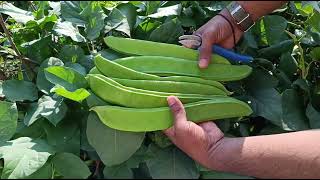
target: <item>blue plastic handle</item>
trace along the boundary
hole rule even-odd
[[[244,55],[238,54],[230,50],[224,48],[217,45],[213,45],[212,49],[213,53],[215,53],[229,60],[236,62],[241,62],[248,63],[252,62],[254,58],[253,57]]]

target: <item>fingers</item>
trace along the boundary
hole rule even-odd
[[[199,124],[200,127],[201,125],[201,128],[205,131],[208,136],[208,137],[210,140],[209,144],[216,144],[220,139],[224,137],[224,134],[218,127],[214,122],[210,121],[206,122],[204,122]]]
[[[170,108],[175,120],[174,121],[174,126],[177,127],[182,124],[186,122],[187,122],[186,113],[182,103],[181,102],[177,97],[173,96],[170,96],[167,98]]]
[[[204,35],[202,38],[202,43],[199,49],[199,67],[202,68],[207,68],[210,63],[211,59],[212,51],[212,44],[209,39],[207,39]]]

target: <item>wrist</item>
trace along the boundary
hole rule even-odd
[[[244,33],[241,29],[239,25],[237,25],[237,24],[227,9],[223,9],[219,14],[221,14],[227,18],[231,23],[233,30],[234,28],[234,33],[236,41],[237,41],[241,38]]]
[[[210,167],[210,169],[218,171],[227,172],[233,172],[233,166],[238,163],[239,158],[242,154],[238,151],[240,150],[243,143],[243,138],[227,138],[225,137],[214,147],[209,151]]]

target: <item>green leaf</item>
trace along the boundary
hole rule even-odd
[[[288,39],[286,35],[285,30],[287,26],[287,21],[284,17],[276,15],[268,15],[264,17],[264,23],[266,34],[267,40],[270,45],[273,45],[278,43],[286,39]]]
[[[23,137],[7,142],[0,147],[0,157],[4,159],[4,167],[3,172],[0,179],[18,179],[27,177],[35,172],[43,166],[46,162],[50,155],[54,154],[54,152],[50,146],[44,141],[39,139],[35,140],[27,137]]]
[[[44,73],[44,69],[51,66],[62,66],[65,64],[59,59],[54,57],[50,57],[50,58],[44,61],[39,68],[37,76],[37,81],[36,79],[38,89],[44,93],[47,94],[49,94],[51,89],[52,89],[54,85],[47,80]]]
[[[73,1],[62,1],[61,4],[61,14],[62,18],[66,20],[67,21],[71,22],[78,25],[84,26],[86,23],[86,21],[82,19],[81,15],[80,14],[84,7],[89,4],[89,2]]]
[[[14,134],[13,139],[14,139],[22,137],[29,137],[34,139],[43,137],[45,134],[45,133],[44,129],[42,125],[44,121],[48,121],[43,118],[42,118],[38,120],[30,126],[26,126],[23,121],[18,121],[16,133]]]
[[[88,84],[84,76],[71,68],[60,66],[52,66],[45,69],[45,75],[47,79],[48,80],[52,83],[56,85],[59,85],[63,87],[67,90],[73,92],[71,91],[75,91],[80,88],[86,88]]]
[[[182,29],[181,22],[176,18],[175,18],[163,24],[154,30],[150,35],[149,39],[150,41],[154,41],[168,43],[175,43],[177,40],[179,36],[183,35],[184,30]]]
[[[301,1],[302,6],[305,7],[311,6],[312,7],[320,13],[319,1]]]
[[[60,123],[58,123],[56,127],[46,121],[43,122],[42,126],[44,129],[46,133],[46,139],[49,145],[50,145],[54,148],[56,152],[67,152],[75,154],[79,156],[80,154],[80,130],[78,122],[75,121],[76,117],[75,113],[72,119],[67,118],[63,119]]]
[[[267,71],[263,69],[259,68],[254,68],[250,76],[244,80],[246,81],[247,87],[253,90],[258,89],[269,88],[273,88],[277,86],[278,84],[278,80]]]
[[[267,119],[273,123],[274,124],[280,126],[278,127],[282,127],[282,120],[281,122],[282,116],[282,110],[281,95],[273,88],[268,88],[264,89],[260,89],[252,90],[248,91],[250,95],[249,99],[251,100],[250,106],[252,107],[253,111],[256,116],[261,116]]]
[[[296,2],[294,3],[297,10],[298,10],[299,14],[303,15],[304,16],[308,16],[313,13],[313,8],[312,6],[307,4],[302,1],[300,4],[300,2]]]
[[[169,147],[164,149],[159,148],[152,144],[149,147],[149,151],[152,152],[153,158],[150,159],[146,161],[148,168],[153,179],[169,179],[167,178],[174,179],[198,179],[199,177],[199,172],[194,161],[189,157],[177,148],[173,147]]]
[[[109,49],[105,49],[103,50],[98,52],[98,54],[99,54],[103,57],[110,60],[114,60],[120,58],[125,57],[125,55],[119,53],[113,50]]]
[[[142,143],[145,137],[145,133],[137,133],[121,131],[109,128],[100,121],[96,114],[90,112],[87,123],[87,134],[88,140],[90,144],[97,152],[99,156],[103,162],[107,167],[112,166],[120,164],[127,160],[138,150]]]
[[[0,101],[0,142],[3,142],[8,140],[13,136],[16,131],[17,125],[18,116],[18,112],[16,104],[4,101]]]
[[[159,18],[169,16],[180,15],[182,8],[181,4],[177,4],[172,6],[162,8],[158,8],[156,13],[151,14],[146,17],[155,18]]]
[[[56,85],[56,86],[52,88],[51,92],[55,92],[58,95],[69,99],[80,103],[89,96],[90,96],[90,94],[86,89],[82,88],[77,89],[74,91],[69,91],[62,86],[58,85]]]
[[[292,89],[288,89],[283,93],[282,98],[283,119],[284,124],[291,130],[297,131],[309,129],[307,122],[307,118],[305,114],[305,107],[303,106],[303,102],[301,97],[296,91]]]
[[[106,16],[105,15],[103,11],[98,2],[90,2],[89,5],[86,6],[80,14],[81,18],[86,20],[85,28],[86,36],[89,40],[93,40],[99,37],[100,33],[104,26],[104,20]]]
[[[41,168],[26,178],[27,179],[49,179],[53,177],[53,175],[54,177],[53,172],[54,174],[51,162],[47,162],[51,160],[48,160]]]
[[[134,175],[132,169],[128,167],[126,163],[122,163],[122,164],[109,167],[105,167],[103,171],[104,177],[104,178],[109,179],[134,179]]]
[[[22,9],[18,8],[10,3],[6,2],[1,2],[0,7],[0,13],[2,13],[8,15],[13,18],[16,22],[26,24],[28,21],[33,20],[34,20],[34,17],[32,13],[28,11],[26,11]]]
[[[74,155],[75,154],[67,153],[58,153],[53,157],[52,162],[54,165],[56,170],[59,174],[63,176],[63,178],[70,179],[87,179],[90,175],[91,173],[88,167],[79,157]]]
[[[319,32],[320,30],[320,24],[319,20],[320,16],[320,12],[316,12],[305,22],[309,24],[315,29]]]
[[[117,6],[117,9],[121,11],[121,12],[127,19],[130,29],[131,30],[135,27],[137,16],[137,9],[133,4],[129,3],[122,3]]]
[[[160,131],[156,131],[155,133],[154,131],[151,137],[151,138],[155,144],[162,148],[165,148],[171,145],[172,145],[172,141],[162,132]]]
[[[291,53],[292,52],[286,52],[281,55],[279,65],[279,69],[280,69],[292,80],[297,72],[298,68],[298,64],[296,60]]]
[[[207,172],[202,172],[201,175],[201,179],[254,179],[253,177],[243,176],[231,173],[220,172],[216,171],[205,171]]]
[[[16,80],[8,80],[3,82],[3,93],[7,99],[14,102],[15,101],[26,101],[24,100],[34,101],[38,99],[38,92],[36,87],[32,82]],[[23,93],[21,93],[21,90],[23,90]]]
[[[63,35],[69,37],[74,41],[79,42],[86,42],[86,40],[80,33],[77,27],[72,24],[71,22],[65,21],[63,22],[59,22],[55,24],[54,31],[61,35]]]
[[[25,117],[24,121],[27,126],[29,126],[35,122],[38,118],[44,117],[47,119],[55,126],[65,117],[67,111],[67,107],[65,103],[63,102],[63,98],[58,98],[60,97],[55,98],[48,96],[44,96],[39,99],[39,100],[37,104],[32,104],[29,109]]]
[[[77,63],[68,62],[64,65],[67,67],[69,67],[76,71],[84,76],[86,76],[87,72],[86,70],[81,64]]]
[[[44,61],[46,59],[52,56],[53,52],[53,48],[52,47],[53,43],[49,34],[48,36],[41,38],[28,42],[21,44],[23,54],[24,54],[31,59],[36,61],[40,63]]]
[[[127,18],[119,9],[115,8],[110,12],[110,13],[106,19],[105,23],[104,32],[107,33],[111,31],[112,30],[116,30],[124,33],[128,35],[129,36],[131,36],[131,33],[129,23]]]
[[[315,47],[315,48],[311,50],[310,55],[313,60],[315,60],[320,61],[320,47]]]
[[[306,116],[307,116],[309,120],[310,128],[315,129],[319,129],[320,127],[320,112],[315,109],[312,105],[313,104],[309,103],[306,110]]]
[[[65,62],[70,62],[75,63],[79,61],[79,60],[85,56],[84,52],[82,48],[76,45],[64,45],[58,55],[59,58]]]

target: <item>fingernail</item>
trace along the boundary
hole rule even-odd
[[[207,61],[206,59],[201,59],[199,63],[199,67],[202,68],[206,68],[207,66],[206,60]]]
[[[173,106],[175,103],[175,98],[170,96],[167,98],[169,106]]]

